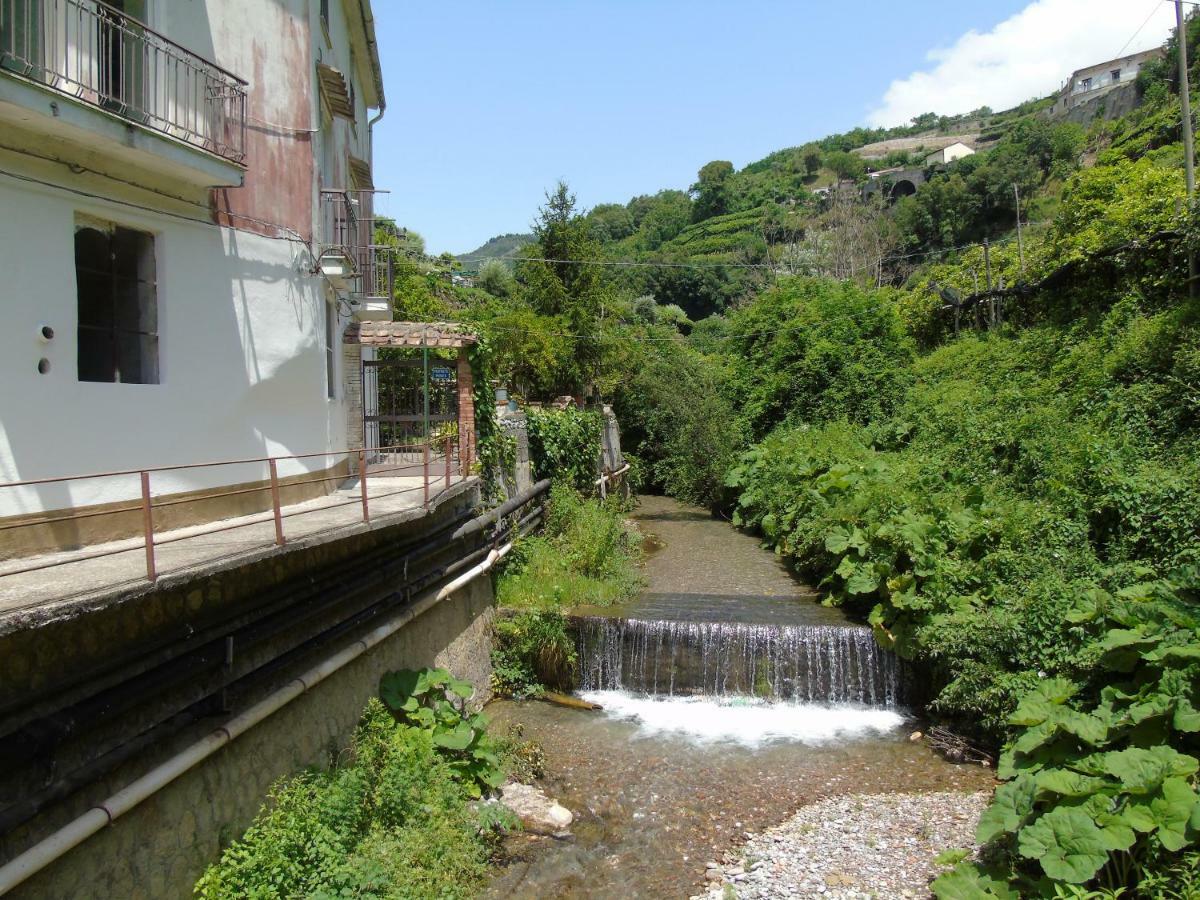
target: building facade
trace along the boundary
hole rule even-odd
[[[1054,114],[1062,114],[1083,105],[1099,99],[1115,89],[1134,84],[1143,64],[1162,57],[1164,50],[1161,47],[1092,65],[1074,72],[1061,91],[1053,109]]]
[[[390,317],[390,286],[372,239],[372,125],[386,106],[370,0],[0,0],[0,333],[0,356],[6,371],[0,399],[0,482],[10,482],[214,461],[317,454],[280,462],[279,478],[296,482],[349,467],[346,451],[361,402],[346,366],[358,366],[358,348],[345,348],[340,337],[350,321]],[[0,523],[52,510],[118,508],[139,494],[136,476],[114,476],[0,489]],[[156,472],[155,495],[188,495],[234,485],[262,485],[261,463]]]
[[[925,161],[926,166],[939,165],[945,165],[975,154],[975,150],[964,142],[956,142],[928,156]]]

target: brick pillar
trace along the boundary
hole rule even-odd
[[[473,395],[474,388],[472,372],[468,356],[468,349],[464,347],[459,350],[457,365],[458,419],[459,437],[459,452],[463,473],[468,473],[473,462],[476,444],[474,402]]]

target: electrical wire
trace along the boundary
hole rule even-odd
[[[1155,5],[1149,14],[1146,18],[1129,39],[1115,55],[1114,59],[1122,57],[1127,49],[1141,33],[1162,7]],[[1168,0],[1168,2],[1173,2],[1173,0]]]

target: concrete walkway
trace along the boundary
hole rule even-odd
[[[74,601],[138,587],[148,587],[144,541],[139,537],[67,551],[0,562],[0,630],[4,630],[4,620],[26,611],[65,601]],[[380,528],[425,515],[423,479],[419,473],[415,476],[372,475],[368,479],[369,526],[364,523],[358,479],[352,476],[330,495],[282,508],[286,542],[310,544],[373,528]],[[198,571],[226,567],[288,550],[276,546],[273,514],[269,511],[155,534],[155,558],[159,582],[172,581]],[[430,508],[456,495],[475,478],[452,475],[448,490],[443,479],[430,484]],[[34,571],[10,573],[36,565],[49,566]]]

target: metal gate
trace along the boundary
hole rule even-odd
[[[374,453],[370,461],[372,465],[421,464],[424,444],[429,444],[433,457],[444,461],[446,441],[450,439],[452,456],[458,445],[458,404],[456,367],[454,362],[431,357],[427,349],[417,358],[398,350],[381,349],[379,359],[364,360],[362,380],[365,446],[371,448],[399,448]]]

